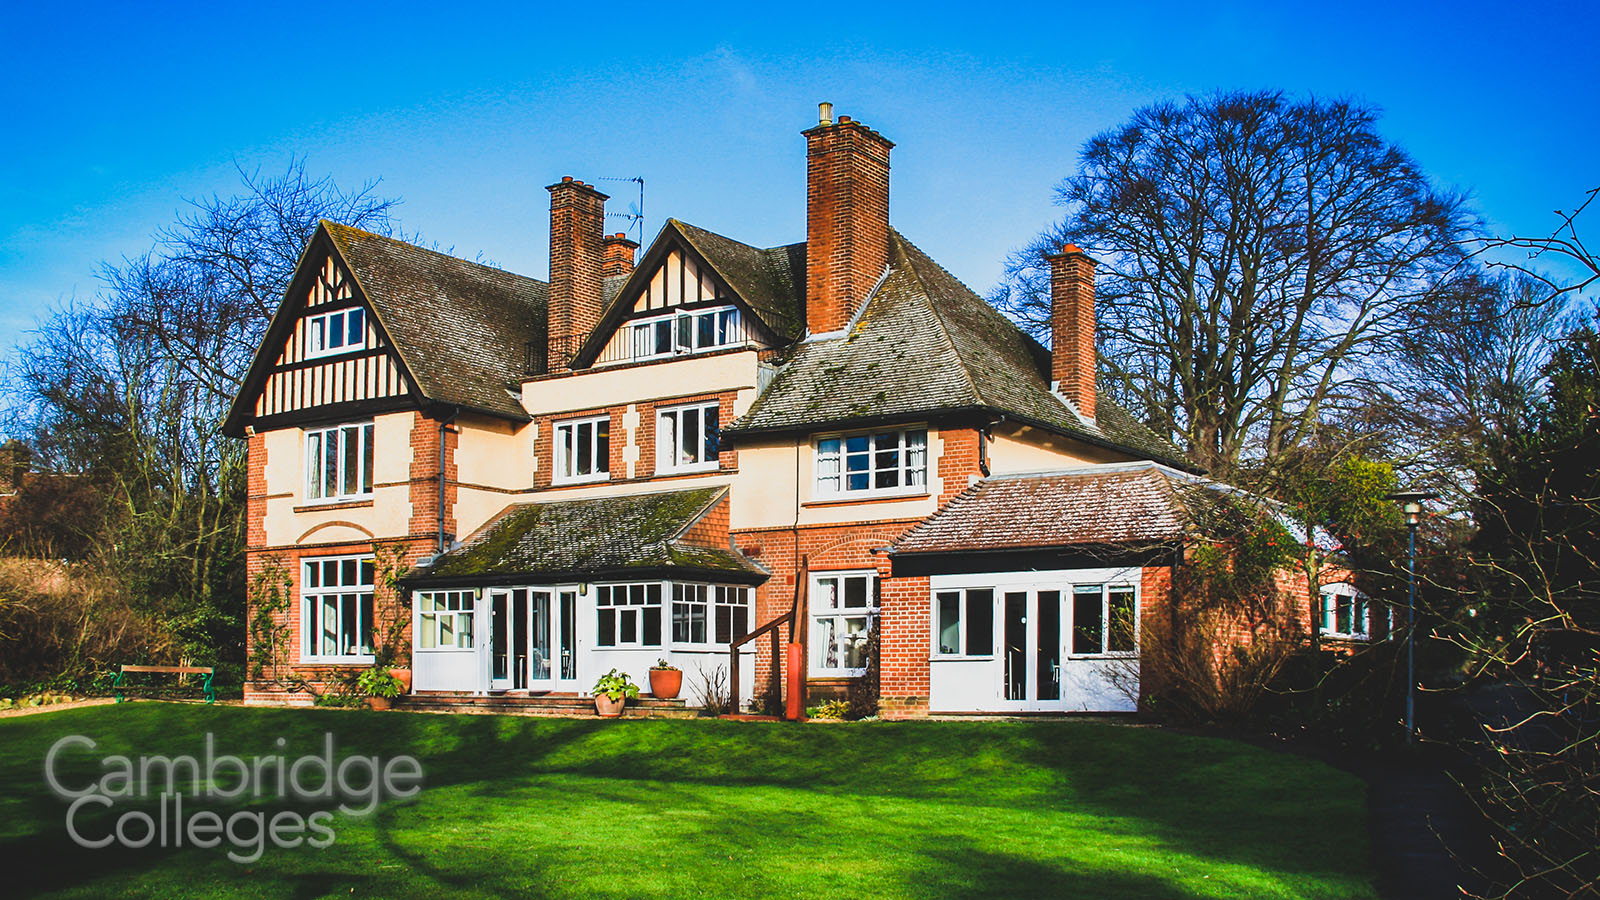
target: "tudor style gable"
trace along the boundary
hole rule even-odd
[[[360,416],[416,406],[415,386],[379,319],[325,230],[320,228],[304,254],[231,411],[224,430],[241,434],[246,424],[259,430]]]
[[[763,249],[749,246],[670,218],[642,260],[616,291],[599,324],[574,359],[574,369],[656,360],[733,348],[783,346],[798,336],[796,325],[803,315],[797,283],[803,279],[803,248],[785,247]]]

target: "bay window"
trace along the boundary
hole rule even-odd
[[[927,486],[927,430],[918,428],[822,437],[817,442],[815,468],[815,495],[824,498],[837,496],[926,492]]]
[[[475,605],[475,593],[470,590],[420,592],[417,601],[418,615],[416,633],[416,647],[420,650],[469,650],[473,648],[473,617]]]
[[[878,611],[876,570],[814,574],[811,579],[809,601],[811,657],[810,666],[812,673],[817,675],[852,676],[863,674],[866,666],[866,645]]]
[[[609,415],[555,422],[553,428],[553,460],[552,483],[569,483],[608,480],[610,458]]]
[[[373,489],[374,425],[366,422],[306,430],[306,496],[307,500],[336,501],[371,495]]]
[[[715,470],[719,464],[719,403],[715,400],[684,406],[658,410],[656,434],[657,451],[656,468],[657,472],[690,472]]]
[[[370,662],[372,658],[374,565],[372,557],[345,556],[303,560],[301,586],[302,655],[307,662]]]
[[[725,646],[748,633],[751,616],[748,588],[675,582],[672,586],[673,607],[671,612],[672,641],[675,646]]]
[[[662,643],[662,583],[648,583],[597,585],[597,632],[596,645],[603,647],[660,647]]]

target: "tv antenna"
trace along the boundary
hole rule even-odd
[[[638,197],[636,202],[630,202],[628,212],[606,212],[606,218],[619,218],[628,220],[629,224],[623,231],[634,230],[637,236],[637,242],[643,246],[644,240],[644,198],[645,180],[641,175],[632,177],[600,177],[596,180],[616,182],[629,182],[637,185]]]

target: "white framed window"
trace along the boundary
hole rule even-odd
[[[935,592],[934,603],[933,653],[938,656],[951,657],[993,657],[995,650],[995,591],[991,588],[974,588]]]
[[[1073,656],[1104,656],[1135,655],[1137,651],[1138,608],[1136,587],[1125,584],[1074,584],[1071,595],[1071,628],[1069,654]]]
[[[818,437],[815,456],[815,497],[824,498],[858,495],[926,493],[927,487],[927,429],[914,428]]]
[[[703,310],[674,312],[635,321],[628,325],[631,347],[631,360],[637,360],[695,353],[740,344],[745,340],[740,311],[732,305]]]
[[[596,645],[603,647],[662,647],[662,613],[663,583],[642,583],[598,585],[596,601],[597,613]]]
[[[307,662],[367,663],[373,659],[373,597],[374,565],[372,556],[339,556],[302,560],[301,596],[302,658]]]
[[[1325,585],[1320,589],[1321,603],[1321,632],[1324,637],[1354,640],[1369,640],[1372,633],[1372,611],[1369,597],[1351,585],[1344,582]]]
[[[373,487],[374,425],[370,422],[340,425],[306,430],[306,496],[308,500],[334,502],[372,495]]]
[[[552,482],[558,484],[608,480],[609,476],[610,452],[610,416],[598,416],[556,422],[553,427],[553,459]]]
[[[716,470],[719,465],[719,402],[707,401],[684,406],[661,409],[657,414],[656,441],[657,447],[656,472],[695,472]]]
[[[827,676],[856,676],[864,673],[866,664],[866,645],[878,613],[876,569],[812,574],[809,588],[809,604],[811,654],[810,669],[813,674]]]
[[[311,358],[335,354],[361,348],[365,343],[365,316],[363,307],[352,307],[307,317],[305,357]]]
[[[671,638],[674,646],[691,648],[708,647],[724,647],[748,633],[752,615],[749,589],[745,587],[686,583],[672,583]]]
[[[415,644],[417,650],[438,651],[472,650],[474,646],[473,621],[476,603],[474,590],[457,590],[419,593],[417,597],[417,618]]]

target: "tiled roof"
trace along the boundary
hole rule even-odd
[[[546,341],[547,283],[332,222],[322,223],[426,399],[524,419],[527,412],[506,390],[523,379],[528,343],[542,349]]]
[[[668,219],[668,225],[676,228],[684,238],[775,333],[787,340],[798,339],[804,332],[803,296],[805,271],[805,243],[800,243],[767,249],[757,248],[675,219]]]
[[[724,430],[728,435],[894,420],[955,411],[983,411],[1007,416],[1089,442],[1186,469],[1194,468],[1177,449],[1106,398],[1098,402],[1096,420],[1085,420],[1049,389],[1050,352],[895,231],[889,273],[844,337],[805,342],[744,417]]]
[[[513,505],[461,546],[444,553],[414,578],[420,582],[490,580],[500,577],[627,577],[631,572],[642,576],[672,570],[746,583],[763,581],[768,573],[728,547],[707,547],[684,542],[685,531],[728,494],[726,486],[575,500],[563,500]]]
[[[1180,540],[1189,530],[1185,499],[1193,480],[1151,463],[991,478],[976,483],[895,541],[888,550],[892,554],[918,554],[1094,546],[1152,545]]]

